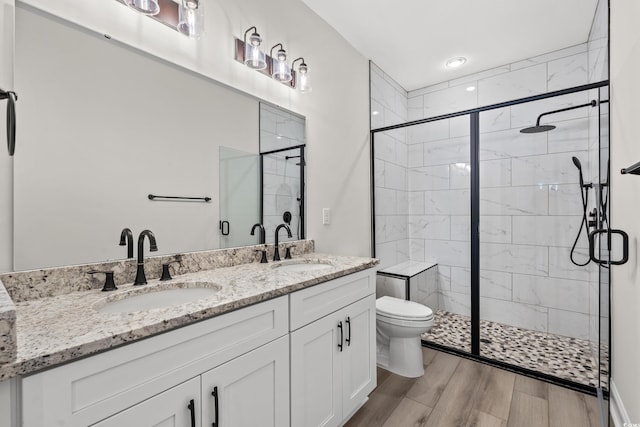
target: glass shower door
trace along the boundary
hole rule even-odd
[[[254,236],[250,235],[252,225],[260,222],[260,178],[259,155],[248,153],[225,147],[220,147],[219,158],[220,220],[219,224],[220,248],[226,248],[258,244],[258,233]]]
[[[593,302],[599,300],[598,289],[591,285],[591,278],[597,275],[597,266],[588,259],[588,211],[595,205],[594,186],[591,178],[598,170],[592,159],[590,116],[593,109],[589,92],[585,91],[481,112],[479,121],[480,205],[480,351],[482,356],[550,376],[586,386],[597,386],[597,364],[592,350],[599,328],[594,331],[591,320]],[[522,133],[521,129],[530,128],[541,114],[544,118],[541,124],[552,125],[554,129],[529,129],[532,133]]]

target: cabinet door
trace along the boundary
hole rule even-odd
[[[200,378],[197,377],[159,394],[147,400],[94,425],[94,427],[121,427],[125,426],[148,427],[200,427]],[[194,405],[193,411],[194,417],[192,422],[190,403]]]
[[[202,418],[204,426],[253,427],[281,427],[289,425],[289,336],[284,336],[205,373],[202,377]]]
[[[291,338],[291,425],[297,427],[338,426],[342,420],[341,355],[338,345],[341,339],[338,323],[341,321],[344,329],[343,311],[341,310],[318,320],[292,333]]]
[[[372,392],[376,385],[376,374],[375,323],[376,319],[375,304],[375,296],[371,295],[346,307],[345,320],[345,340],[349,340],[342,355],[343,415],[347,417],[353,414],[364,402],[367,396]]]

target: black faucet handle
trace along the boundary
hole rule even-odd
[[[172,279],[169,268],[172,264],[178,263],[180,262],[176,260],[168,262],[162,264],[162,274],[160,279],[158,280],[163,281],[165,281],[172,280]]]
[[[285,259],[291,259],[292,257],[291,252],[291,248],[294,248],[295,246],[296,245],[291,245],[286,247]]]
[[[86,273],[92,275],[100,273],[101,274],[105,274],[105,281],[104,285],[102,289],[103,292],[116,290],[118,289],[115,284],[114,279],[114,272],[112,271],[99,271],[93,270]]]
[[[268,263],[267,254],[266,249],[261,249],[263,250],[256,249],[255,252],[261,252],[261,258],[260,263]]]

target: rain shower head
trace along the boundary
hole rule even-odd
[[[593,100],[588,103],[552,111],[544,113],[538,116],[535,126],[530,127],[526,128],[520,130],[521,133],[529,134],[545,132],[552,130],[557,127],[553,125],[540,125],[540,119],[544,116],[558,113],[586,107],[590,106],[594,108],[597,104],[597,101]]]
[[[535,133],[540,133],[550,131],[556,128],[556,126],[552,125],[542,125],[536,124],[538,125],[522,129],[519,131],[522,133],[530,134]]]

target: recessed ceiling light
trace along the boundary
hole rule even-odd
[[[476,87],[474,86],[468,86],[466,89],[466,91],[470,91],[469,92],[477,90],[476,89]]]
[[[461,66],[466,63],[467,59],[464,57],[454,57],[456,58],[452,58],[447,61],[446,60],[445,66],[448,68],[457,68]]]
[[[379,112],[377,111],[372,111],[372,115],[374,115],[374,116],[379,114]]]

